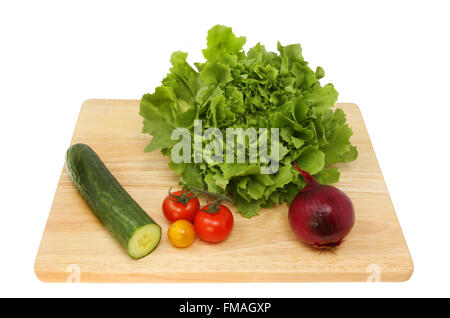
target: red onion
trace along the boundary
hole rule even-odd
[[[295,168],[301,173],[306,182],[305,188],[299,192],[292,202],[289,209],[289,221],[292,229],[296,235],[300,240],[317,248],[332,248],[338,246],[350,231],[354,223],[355,218],[353,204],[349,197],[342,191],[334,187],[318,183],[312,175],[306,171],[299,168],[294,161]]]

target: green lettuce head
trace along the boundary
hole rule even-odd
[[[144,120],[143,132],[154,136],[144,151],[148,152],[160,149],[162,153],[170,158],[169,166],[181,177],[180,182],[189,186],[223,194],[231,194],[238,210],[246,217],[251,217],[259,213],[261,207],[268,208],[283,202],[289,203],[304,186],[305,182],[292,165],[293,161],[312,174],[323,184],[330,184],[339,181],[339,172],[334,163],[354,161],[357,156],[357,148],[349,143],[352,131],[347,125],[344,112],[340,109],[332,109],[339,95],[332,84],[321,85],[319,81],[324,75],[324,70],[319,66],[314,72],[303,58],[301,46],[297,44],[283,46],[278,42],[278,52],[268,52],[260,42],[246,52],[242,49],[246,41],[245,37],[235,37],[231,28],[216,24],[208,33],[207,48],[202,51],[206,61],[202,63],[194,63],[195,69],[186,62],[187,53],[177,51],[172,54],[170,72],[152,94],[144,94],[140,104],[140,114]],[[194,151],[183,150],[185,161],[174,160],[172,152],[179,142],[172,134],[176,128],[189,132],[193,136],[189,141]],[[271,154],[277,153],[276,168],[270,173],[264,172],[264,168],[271,164],[261,154],[262,138],[269,138],[276,130],[280,141],[267,144]],[[232,143],[217,137],[219,133],[224,137],[231,128],[244,130],[253,129],[258,132],[267,130],[267,134],[257,134],[256,139],[248,136],[241,141],[232,139]],[[224,159],[211,162],[199,161],[194,155],[216,152],[221,149],[225,155],[232,147],[237,151],[234,163]],[[216,132],[214,140],[199,140],[194,136],[198,121],[202,124],[200,136],[210,129]],[[246,163],[236,159],[241,155],[246,155]],[[256,158],[252,148],[256,143]],[[210,147],[212,141],[218,148]]]

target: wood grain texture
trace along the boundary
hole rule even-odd
[[[379,278],[383,281],[406,281],[413,273],[413,264],[379,167],[359,109],[355,104],[337,104],[347,113],[349,124],[355,133],[351,141],[358,146],[359,158],[354,162],[341,165],[341,181],[336,185],[350,196],[355,206],[356,220],[354,227],[344,243],[333,253],[325,253],[308,247],[296,239],[288,224],[286,204],[270,210],[262,209],[260,215],[249,219],[244,218],[231,207],[235,218],[235,225],[229,238],[220,244],[209,244],[197,239],[190,248],[178,249],[169,244],[166,233],[169,224],[162,215],[161,204],[170,186],[177,186],[178,176],[167,167],[168,160],[158,152],[144,153],[143,149],[151,138],[141,133],[142,119],[138,114],[139,100],[87,100],[82,107],[71,143],[83,142],[91,146],[99,155],[116,178],[130,194],[163,229],[163,235],[159,247],[150,255],[140,260],[132,260],[109,233],[105,230],[86,205],[71,182],[65,169],[63,169],[35,263],[35,271],[39,279],[46,282],[64,282],[74,278],[74,268],[80,268],[80,282],[306,282],[329,281],[365,281]]]

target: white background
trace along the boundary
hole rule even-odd
[[[120,296],[153,297],[189,296],[254,297],[355,296],[450,296],[449,282],[450,257],[448,252],[450,231],[449,140],[450,9],[447,1],[231,1],[165,1],[0,1],[0,103],[1,121],[0,296]],[[301,42],[305,58],[314,66],[321,65],[326,71],[325,82],[332,82],[340,93],[338,101],[359,103],[415,265],[413,277],[406,283],[237,284],[120,284],[43,284],[35,277],[33,265],[62,167],[65,151],[69,144],[81,104],[87,98],[139,99],[143,93],[152,92],[169,69],[169,57],[173,50],[189,51],[189,62],[201,60],[201,49],[206,46],[206,31],[216,23],[231,26],[236,34],[248,37],[245,49],[260,41],[269,49],[275,50],[277,39],[284,44]]]

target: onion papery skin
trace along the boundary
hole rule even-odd
[[[344,192],[334,187],[317,183],[313,178],[313,181],[306,186],[294,199],[291,204],[289,210],[289,222],[292,229],[295,234],[300,240],[317,248],[333,248],[339,245],[352,228],[355,220],[354,208],[351,200]]]

